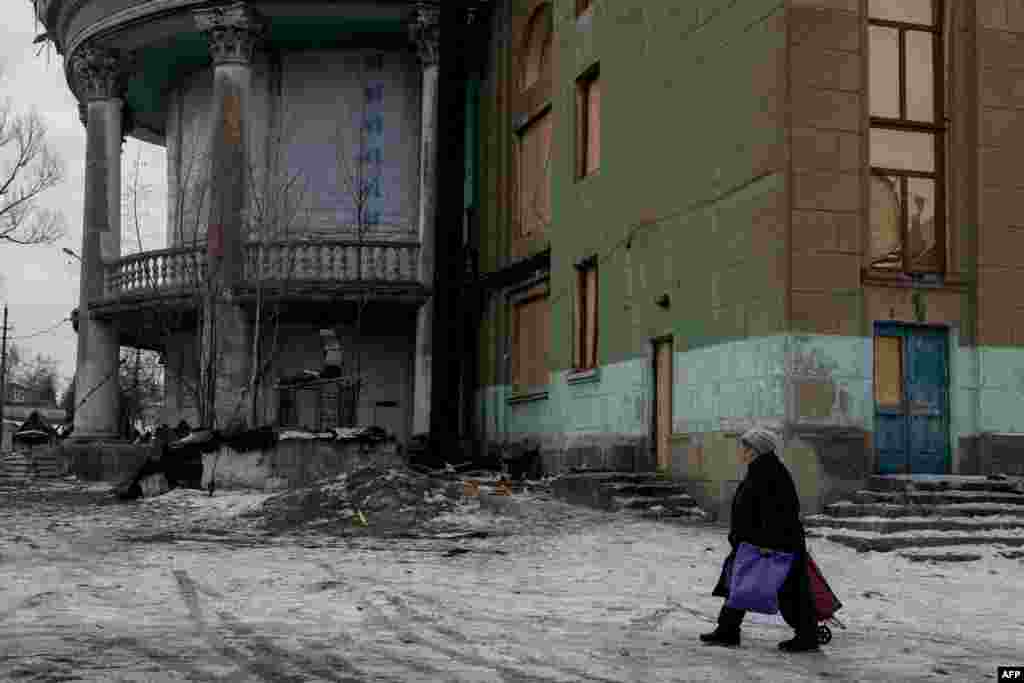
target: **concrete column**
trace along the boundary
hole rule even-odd
[[[250,193],[250,139],[249,131],[252,55],[263,28],[260,18],[244,1],[194,11],[197,28],[207,37],[214,66],[210,155],[210,217],[207,232],[207,253],[211,283],[206,309],[211,315],[203,315],[204,325],[215,325],[215,333],[203,337],[213,342],[204,344],[202,354],[216,354],[216,425],[223,426],[236,419],[246,420],[248,396],[246,392],[249,376],[252,329],[247,312],[235,302],[234,293],[244,278],[244,247],[249,228],[247,215]]]
[[[418,267],[419,281],[428,287],[432,286],[434,277],[435,201],[437,188],[436,155],[435,145],[438,119],[437,94],[439,70],[439,9],[420,2],[415,10],[411,31],[423,69],[422,79],[421,148],[420,158],[419,229],[420,254]],[[433,297],[429,297],[419,309],[417,315],[413,387],[413,434],[427,433],[430,421],[433,322],[434,312]]]
[[[104,286],[104,266],[120,258],[122,102],[120,97],[126,63],[118,53],[88,45],[74,54],[69,66],[76,93],[85,105],[79,108],[87,127],[87,139],[80,291],[77,358],[76,362],[74,436],[77,441],[113,440],[120,438],[119,339],[114,322],[95,319],[89,310],[89,303],[102,297]]]

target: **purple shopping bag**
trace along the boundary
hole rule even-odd
[[[726,605],[731,608],[745,610],[765,614],[774,614],[778,612],[778,593],[788,574],[795,558],[795,554],[764,549],[745,543],[740,543],[737,549],[730,576],[729,593]]]

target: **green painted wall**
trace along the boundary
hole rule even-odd
[[[674,354],[673,432],[678,435],[710,435],[737,432],[757,422],[818,427],[844,427],[872,432],[874,427],[873,369],[873,344],[871,338],[816,335],[776,335],[735,341]],[[510,389],[506,384],[482,389],[478,398],[487,437],[499,440],[514,437],[595,434],[645,436],[650,428],[651,367],[649,359],[644,358],[603,365],[596,380],[571,385],[569,371],[553,372],[547,399],[509,403]],[[1024,352],[1019,349],[959,346],[959,330],[950,329],[950,454],[956,454],[961,438],[989,432],[1024,432]],[[796,391],[800,383],[812,388],[806,392]]]
[[[555,2],[554,38],[552,223],[548,237],[552,248],[550,370],[563,373],[571,365],[577,260],[595,253],[599,255],[599,362],[604,366],[646,358],[652,337],[673,334],[679,351],[749,336],[779,333],[785,329],[784,274],[786,246],[782,227],[786,187],[782,171],[783,128],[775,114],[782,91],[781,69],[763,68],[780,63],[786,33],[781,29],[782,1],[671,3],[595,1],[591,16],[577,20],[572,2]],[[513,143],[511,35],[498,33],[481,114],[481,264],[486,272],[508,263],[512,214],[509,198]],[[598,62],[602,87],[602,168],[586,179],[575,178],[576,78]],[[503,342],[509,332],[506,305],[500,300],[487,311],[481,332],[481,375],[485,385],[507,385]],[[504,11],[525,13],[530,3],[514,1]],[[668,310],[654,304],[662,293],[671,296]]]
[[[592,18],[576,21],[571,3],[560,3],[556,25],[556,60],[552,251],[552,369],[567,369],[571,363],[575,261],[595,253],[599,254],[599,360],[611,364],[645,353],[651,337],[672,333],[680,350],[759,333],[781,332],[785,326],[783,287],[785,246],[782,213],[785,184],[781,171],[783,128],[770,114],[782,83],[755,83],[754,75],[765,76],[759,65],[781,59],[786,34],[771,17],[782,17],[782,2],[651,3],[634,0],[630,2],[595,2]],[[599,64],[602,87],[601,167],[594,175],[578,181],[574,174],[576,79],[594,64]],[[673,302],[668,311],[655,305],[655,299],[666,292]]]

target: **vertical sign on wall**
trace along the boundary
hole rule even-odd
[[[365,130],[363,157],[360,162],[365,170],[367,200],[365,207],[364,226],[374,229],[380,225],[383,211],[382,170],[383,159],[382,150],[382,140],[384,133],[384,105],[383,54],[376,53],[367,56],[364,86],[365,119],[363,123]]]

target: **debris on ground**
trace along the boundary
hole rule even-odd
[[[426,471],[409,467],[391,467],[369,466],[350,473],[319,481],[305,487],[270,495],[257,514],[269,530],[280,531],[304,526],[312,530],[332,534],[415,535],[429,527],[437,527],[436,522],[450,515],[477,515],[482,511],[500,516],[519,515],[527,506],[523,499],[530,491],[543,492],[546,482],[511,482],[498,472],[477,471],[460,475],[446,469]]]
[[[332,478],[319,481],[300,489],[279,493],[267,499],[261,509],[261,515],[269,528],[281,529],[304,525],[316,526],[319,531],[345,533],[364,529],[372,533],[385,533],[406,531],[443,512],[454,508],[462,493],[462,483],[426,475],[407,468],[383,468],[371,466]]]

